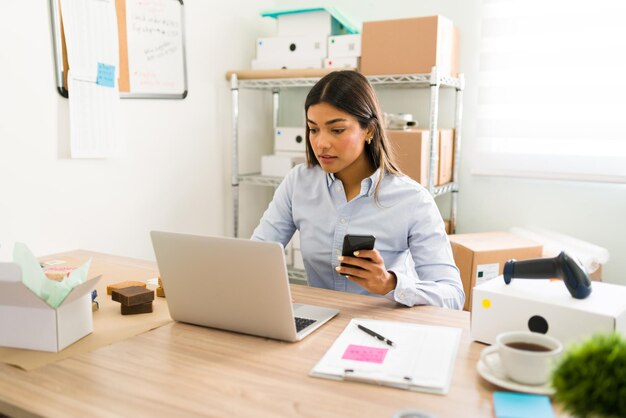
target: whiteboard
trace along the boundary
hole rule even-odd
[[[133,97],[146,97],[162,96],[185,97],[187,90],[183,14],[182,0],[126,0],[126,26],[130,90],[129,95]]]
[[[184,9],[182,0],[115,0],[119,37],[119,89],[121,98],[142,98],[183,99],[188,95],[185,47]],[[56,67],[57,89],[62,96],[68,97],[67,75],[69,70],[66,47],[63,31],[63,23],[58,0],[50,0],[50,6]]]

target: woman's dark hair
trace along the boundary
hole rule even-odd
[[[371,129],[372,135],[371,143],[365,143],[365,152],[372,166],[377,169],[382,168],[380,177],[376,187],[376,196],[382,179],[385,174],[402,174],[393,158],[390,145],[384,129],[381,109],[375,91],[367,79],[361,74],[355,71],[346,70],[332,72],[326,75],[315,84],[308,94],[305,101],[305,118],[310,106],[322,103],[327,103],[342,111],[354,116],[359,123],[362,129]],[[309,139],[309,128],[307,123],[306,130],[306,144],[307,162],[310,167],[319,165]]]

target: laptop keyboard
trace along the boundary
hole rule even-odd
[[[298,317],[294,317],[297,332],[299,332],[303,329],[315,322],[317,321],[313,319],[311,319]]]

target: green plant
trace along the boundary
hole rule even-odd
[[[552,383],[556,391],[555,399],[563,404],[564,409],[580,417],[626,417],[626,340],[619,333],[599,334],[568,349],[557,365],[552,376]]]

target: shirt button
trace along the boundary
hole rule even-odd
[[[341,218],[340,221],[341,224],[345,224],[346,221],[345,218]]]
[[[341,185],[340,187],[339,185],[335,187],[335,190],[338,192],[342,190]]]

